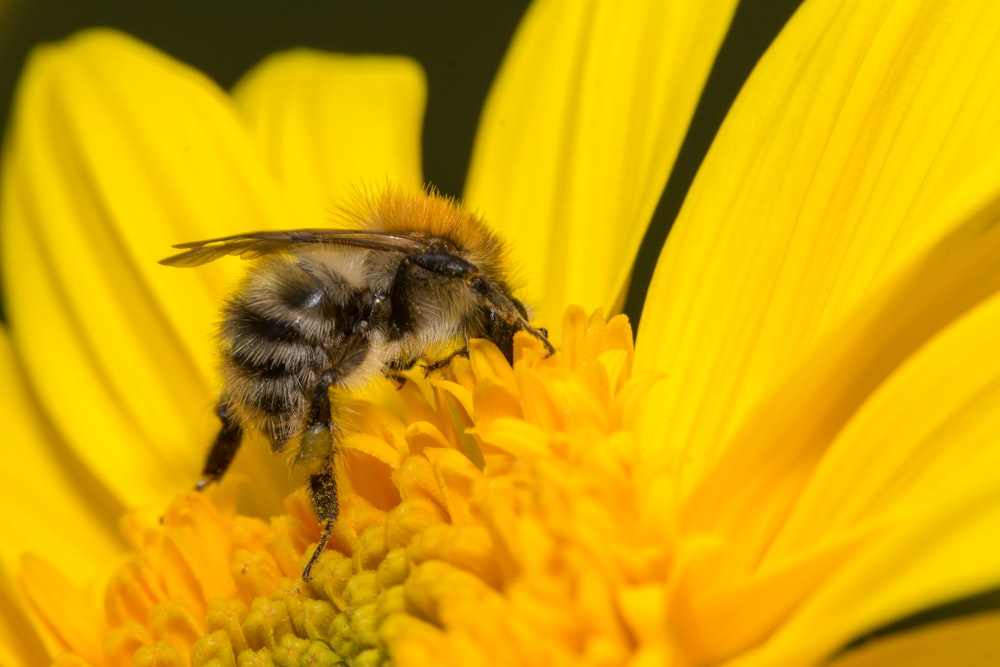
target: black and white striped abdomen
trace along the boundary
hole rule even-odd
[[[227,303],[220,332],[223,345],[224,402],[240,422],[253,424],[269,438],[275,451],[279,451],[300,433],[320,375],[329,369],[346,374],[367,355],[366,310],[371,299],[367,290],[350,276],[322,263],[272,256],[248,276],[248,281]]]

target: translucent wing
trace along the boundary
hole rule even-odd
[[[269,254],[288,251],[290,246],[309,244],[326,244],[396,252],[413,252],[426,249],[428,245],[425,240],[417,236],[396,233],[338,229],[305,229],[297,230],[247,233],[200,241],[177,244],[172,247],[185,251],[160,260],[160,264],[178,267],[190,267],[202,265],[227,255],[237,255],[244,259],[251,259]]]

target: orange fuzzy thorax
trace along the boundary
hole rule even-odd
[[[446,239],[466,253],[469,261],[484,272],[494,276],[507,274],[509,269],[508,251],[502,241],[489,228],[484,221],[455,199],[440,194],[433,190],[427,190],[416,192],[387,188],[375,193],[366,194],[350,207],[350,214],[364,228],[376,231],[396,232],[402,234],[424,233],[429,237]]]

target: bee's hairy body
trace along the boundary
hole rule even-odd
[[[401,378],[400,373],[422,359],[435,369],[466,350],[470,337],[492,339],[510,360],[514,333],[522,329],[536,336],[552,351],[543,331],[528,324],[523,306],[510,294],[503,246],[484,224],[452,201],[432,193],[406,196],[389,190],[370,201],[358,217],[362,230],[311,230],[253,233],[176,246],[189,249],[162,262],[174,266],[195,266],[231,253],[258,259],[224,307],[220,331],[223,387],[218,410],[223,426],[207,458],[198,489],[222,477],[249,428],[261,431],[277,453],[296,442],[294,465],[309,477],[310,492],[323,526],[320,542],[302,573],[305,580],[330,535],[338,509],[332,462],[338,441],[337,392],[362,386],[377,377]]]
[[[468,314],[474,304],[457,302],[430,289],[414,290],[419,296],[406,305],[415,321],[402,327],[394,321],[391,300],[392,277],[398,272],[403,256],[386,258],[372,251],[362,251],[359,256],[345,258],[342,251],[325,250],[264,258],[225,306],[221,334],[223,354],[224,401],[238,422],[254,425],[269,438],[273,451],[281,451],[302,432],[308,403],[308,388],[317,386],[320,376],[329,371],[333,387],[347,389],[360,387],[377,377],[391,375],[409,367],[429,350],[440,350],[449,345],[463,346],[466,339],[486,334]]]

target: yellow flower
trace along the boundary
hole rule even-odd
[[[255,229],[322,226],[327,207],[355,182],[420,185],[418,134],[425,85],[409,61],[291,52],[266,61],[227,97],[196,74],[118,34],[93,32],[35,54],[20,88],[4,157],[2,204],[4,282],[10,317],[3,344],[9,464],[3,467],[3,582],[0,663],[35,664],[53,655],[59,664],[488,664],[987,665],[1000,654],[996,537],[1000,532],[1000,357],[993,350],[1000,325],[1000,11],[991,3],[806,1],[755,69],[712,144],[659,261],[634,348],[627,322],[570,306],[613,310],[733,9],[733,3],[581,3],[544,0],[533,5],[511,48],[484,113],[465,197],[511,240],[524,266],[525,289],[560,351],[548,358],[531,337],[518,337],[513,368],[492,346],[477,341],[446,373],[354,400],[352,426],[341,452],[342,515],[309,584],[297,578],[319,531],[300,490],[285,498],[284,467],[249,448],[239,465],[254,493],[241,492],[238,471],[206,495],[188,492],[212,432],[212,360],[207,327],[239,263],[219,262],[185,273],[155,265],[171,242]]]

